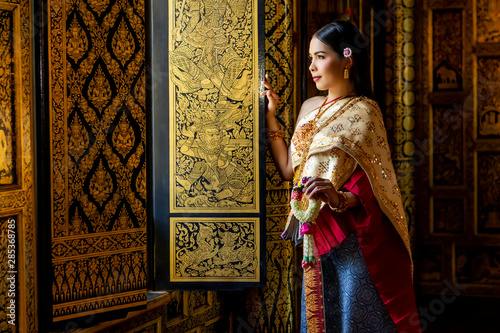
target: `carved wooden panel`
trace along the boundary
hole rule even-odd
[[[500,73],[496,70],[492,70],[500,65],[500,57],[479,57],[477,63],[477,105],[478,136],[483,137],[500,137]]]
[[[161,333],[162,331],[162,321],[161,317],[159,317],[155,319],[145,323],[125,332],[126,333]]]
[[[496,285],[500,285],[500,248],[491,246],[457,246],[456,250],[457,274],[458,282],[465,284],[473,284]]]
[[[477,209],[478,215],[477,217],[478,221],[478,232],[483,233],[500,233],[500,152],[482,152],[478,154],[478,168],[478,196],[477,201],[478,205]]]
[[[114,322],[99,326],[91,330],[95,333],[113,332],[118,333],[153,333],[170,332],[174,333],[195,332],[229,332],[229,323],[223,311],[222,305],[219,301],[222,296],[213,291],[173,291],[167,293],[159,292],[160,296],[148,292],[148,297],[153,296],[148,302],[147,309],[130,312],[126,318],[120,321],[120,323]]]
[[[48,32],[49,66],[49,94],[51,135],[50,142],[51,151],[52,251],[53,279],[52,284],[53,320],[57,321],[143,304],[146,300],[146,162],[145,37],[144,4],[140,2],[131,3],[124,0],[112,0],[108,2],[71,0],[67,1],[49,1],[47,6],[50,16]]]
[[[222,311],[221,303],[219,303],[217,294],[213,291],[175,291],[172,296],[172,300],[166,305],[166,326],[168,332],[214,332],[225,331],[228,329],[224,325],[224,319],[221,317]]]
[[[464,153],[463,120],[463,107],[459,104],[444,106],[433,106],[432,132],[433,138],[433,183],[437,186],[443,186],[462,185],[464,181]]]
[[[464,210],[465,212],[464,200],[461,198],[433,198],[433,209],[434,213],[433,218],[433,233],[458,233],[464,230],[465,221]]]
[[[0,1],[0,229],[0,256],[2,260],[0,311],[0,332],[38,332],[35,296],[36,255],[34,202],[33,133],[33,105],[32,66],[33,62],[32,47],[33,27],[31,19],[32,10],[30,1],[23,0],[19,1]]]
[[[500,42],[500,22],[498,19],[498,14],[500,11],[500,3],[495,0],[476,0],[477,20],[477,41],[481,43],[485,43],[486,42],[491,43]]]
[[[497,118],[500,108],[500,77],[497,69],[500,64],[500,49],[493,47],[498,40],[497,20],[500,10],[495,1],[465,0],[459,2],[444,0],[435,1],[425,0],[422,9],[422,85],[420,122],[429,126],[423,126],[422,136],[419,140],[423,164],[420,173],[423,179],[419,191],[421,207],[418,251],[422,254],[415,260],[417,276],[416,283],[422,292],[439,293],[449,281],[459,285],[462,294],[474,296],[482,295],[499,296],[500,292],[496,271],[498,250],[495,246],[498,242],[500,219],[498,212],[499,154],[499,123]],[[436,80],[440,70],[441,80]],[[457,90],[450,93],[444,90]]]
[[[462,37],[462,29],[463,25],[462,18],[462,10],[438,10],[433,12],[433,19],[432,23],[433,35],[432,41],[433,45],[432,59],[433,61],[434,91],[451,90],[462,90]]]

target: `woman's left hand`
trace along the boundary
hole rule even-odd
[[[311,177],[304,185],[304,194],[311,198],[315,198],[319,199],[328,204],[332,207],[337,207],[340,201],[338,192],[334,187],[330,180],[318,177]]]

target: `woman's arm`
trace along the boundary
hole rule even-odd
[[[287,148],[285,141],[282,139],[277,139],[270,142],[269,143],[270,152],[277,168],[284,180],[292,180],[294,175],[290,148]],[[268,100],[267,109],[265,118],[266,122],[267,131],[271,132],[275,132],[281,129],[279,124],[275,116],[277,105],[279,98],[277,94],[273,91],[269,81],[267,73],[264,81],[261,84],[267,89],[261,93],[262,96],[266,96]],[[303,103],[296,122],[297,123],[310,112],[318,108],[324,100],[324,97],[318,96],[316,97],[310,98]]]
[[[269,142],[269,147],[272,157],[279,172],[284,180],[293,180],[293,170],[290,149],[287,147],[283,137]],[[267,131],[275,132],[281,130],[280,126],[275,116],[277,105],[279,98],[277,94],[272,89],[268,79],[268,74],[262,84],[267,89],[260,94],[267,97],[268,101],[267,109],[265,118],[266,122]]]

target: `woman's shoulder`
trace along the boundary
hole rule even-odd
[[[303,102],[298,116],[297,119],[297,123],[304,117],[311,112],[319,108],[323,103],[326,97],[322,96],[316,96],[308,99]]]
[[[311,107],[315,108],[320,107],[325,100],[325,96],[316,96],[309,98],[303,102],[302,107],[303,108]]]
[[[368,115],[381,116],[381,110],[377,102],[369,98],[364,96],[359,96],[355,104],[358,113],[359,112],[360,112],[368,114]]]
[[[358,103],[357,104],[362,107],[368,109],[375,109],[380,110],[380,108],[377,102],[374,100],[364,96],[360,96],[358,99]]]

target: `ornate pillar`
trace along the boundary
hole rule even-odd
[[[266,158],[266,207],[267,211],[266,230],[266,248],[267,282],[266,287],[251,289],[247,296],[245,315],[235,318],[235,328],[247,329],[251,328],[253,332],[265,332],[269,331],[286,332],[296,331],[295,324],[295,306],[298,295],[297,287],[301,285],[294,282],[295,263],[295,247],[289,242],[283,241],[280,236],[284,228],[289,209],[289,197],[290,183],[282,180],[268,151]],[[294,67],[293,24],[293,0],[265,0],[265,35],[266,71],[269,75],[271,83],[280,97],[277,113],[277,117],[283,128],[288,130],[286,138],[288,144],[293,130],[295,105],[294,90]]]
[[[392,146],[392,157],[402,195],[411,237],[413,233],[414,225],[415,195],[414,190],[415,161],[414,157],[415,149],[414,136],[415,114],[415,59],[414,16],[415,4],[414,0],[389,0],[387,7],[389,13],[386,28],[387,36],[386,49],[386,75],[385,79],[386,89],[385,103],[386,111],[386,121],[388,133]]]

